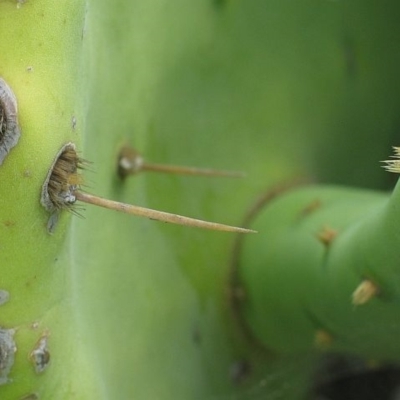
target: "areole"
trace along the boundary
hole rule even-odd
[[[18,111],[16,98],[10,86],[6,83],[4,79],[0,78],[0,165],[2,164],[10,151],[18,142],[21,133],[17,117]]]

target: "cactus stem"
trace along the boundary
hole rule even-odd
[[[337,235],[338,234],[337,230],[331,228],[327,226],[325,226],[317,235],[317,239],[327,247],[330,245]]]
[[[321,350],[325,350],[332,346],[333,341],[333,337],[327,330],[323,329],[319,329],[315,332],[314,341],[315,347]]]
[[[13,92],[6,82],[0,77],[0,166],[10,151],[18,142],[20,135],[20,130],[17,117],[17,101]]]
[[[367,280],[362,281],[353,293],[352,296],[352,303],[357,306],[366,304],[368,302],[379,294],[379,288],[375,283],[370,280],[366,279]]]
[[[223,177],[242,178],[246,176],[243,172],[211,169],[184,166],[149,163],[145,161],[141,154],[134,149],[126,146],[121,151],[118,160],[118,173],[121,178],[125,178],[130,175],[133,175],[139,172],[144,171],[167,173],[174,174],[198,176]]]

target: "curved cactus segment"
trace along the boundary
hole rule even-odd
[[[242,287],[246,295],[238,304],[241,314],[254,336],[267,347],[282,352],[293,353],[317,348],[352,353],[380,359],[398,359],[400,355],[400,345],[397,339],[400,333],[400,291],[399,240],[398,229],[400,184],[389,199],[388,195],[374,192],[333,187],[309,187],[298,189],[282,195],[263,208],[252,226],[261,233],[244,239],[237,274],[237,285]],[[311,205],[319,203],[319,207],[312,207],[312,212],[304,213]]]
[[[0,1],[0,77],[0,162],[9,153],[0,169],[0,257],[1,276],[0,299],[1,313],[0,332],[0,399],[26,399],[103,398],[99,375],[88,361],[88,352],[77,327],[77,302],[72,301],[71,258],[66,239],[67,218],[61,217],[60,228],[54,236],[48,236],[45,225],[46,214],[40,205],[40,190],[55,154],[62,143],[73,141],[79,143],[84,124],[82,72],[81,67],[86,1],[76,0],[61,0],[56,2],[47,0],[17,1]],[[20,131],[24,132],[16,146]],[[82,380],[82,370],[86,376]]]

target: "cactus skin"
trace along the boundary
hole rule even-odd
[[[289,357],[277,361],[268,356],[254,354],[253,348],[239,339],[224,298],[232,238],[132,219],[88,207],[84,220],[64,214],[53,237],[44,234],[48,215],[39,205],[38,193],[52,161],[63,142],[82,140],[83,157],[93,162],[94,174],[87,174],[88,183],[98,194],[125,201],[212,219],[239,221],[246,204],[267,183],[316,170],[312,162],[326,136],[336,140],[338,132],[358,145],[357,124],[368,125],[368,145],[374,149],[376,143],[383,147],[385,134],[389,135],[398,100],[395,85],[380,90],[381,113],[375,116],[375,102],[359,105],[358,99],[376,98],[375,85],[364,85],[382,76],[381,65],[385,65],[385,83],[397,74],[396,52],[391,50],[392,32],[383,31],[382,38],[363,40],[370,15],[379,16],[377,25],[398,22],[388,2],[380,3],[359,15],[360,1],[343,10],[355,38],[355,56],[362,48],[361,71],[354,85],[344,68],[341,3],[308,1],[281,6],[282,2],[219,2],[204,0],[159,2],[90,0],[88,4],[87,24],[83,23],[85,2],[29,0],[17,7],[13,0],[0,0],[0,75],[8,81],[18,97],[23,132],[20,141],[0,169],[0,209],[3,223],[0,234],[2,258],[11,264],[4,283],[10,291],[10,301],[1,308],[2,323],[11,327],[42,314],[39,331],[19,330],[16,334],[17,348],[15,368],[10,372],[15,384],[0,387],[1,397],[13,399],[37,392],[41,399],[75,398],[90,399],[196,399],[255,396],[286,399],[299,397],[306,387],[309,359],[300,360]],[[139,177],[123,185],[115,176],[116,155],[126,141],[136,146],[150,159],[173,163],[246,170],[250,177],[244,184],[196,181],[183,178]],[[26,360],[47,328],[50,332],[51,366],[38,377]],[[243,357],[251,360],[251,380],[244,387],[235,385],[228,372]],[[367,172],[369,157],[359,158],[360,168],[371,184],[376,181]],[[28,184],[16,183],[24,170],[33,172]],[[366,54],[379,64],[365,71]],[[34,275],[38,283],[27,289],[21,285]],[[378,135],[374,134],[384,121],[389,127]],[[333,149],[341,154],[330,142],[326,146],[335,160]],[[340,128],[331,124],[332,119],[340,122]],[[21,300],[16,307],[16,292]]]
[[[397,320],[400,310],[400,293],[398,255],[398,208],[400,192],[399,184],[391,195],[369,191],[327,186],[313,186],[292,190],[277,197],[260,210],[251,226],[263,233],[253,238],[244,238],[237,271],[237,284],[245,291],[245,299],[238,305],[242,317],[255,337],[266,347],[277,352],[292,354],[320,349],[354,354],[381,360],[400,360],[400,346],[397,338],[400,333],[400,325]],[[321,240],[321,232],[337,232],[328,240]]]
[[[62,215],[57,231],[52,236],[47,233],[46,226],[49,215],[40,204],[40,190],[55,155],[62,143],[69,141],[79,143],[83,128],[80,63],[82,52],[82,32],[84,25],[85,3],[79,0],[63,0],[57,1],[36,0],[26,2],[0,1],[0,75],[11,87],[17,99],[21,136],[18,143],[10,152],[0,167],[0,289],[9,292],[8,301],[0,306],[0,328],[13,330],[16,349],[14,363],[7,377],[8,381],[0,386],[0,399],[17,400],[22,398],[55,399],[101,398],[99,391],[101,386],[87,361],[86,350],[77,331],[71,287],[71,261],[66,245],[66,230],[72,217],[67,213]]]

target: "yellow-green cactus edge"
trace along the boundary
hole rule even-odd
[[[14,361],[7,374],[1,375],[0,398],[14,400],[24,399],[99,398],[99,386],[93,374],[93,368],[86,363],[84,345],[76,331],[71,305],[71,297],[69,270],[67,260],[62,251],[65,238],[65,226],[70,216],[66,213],[60,220],[59,228],[51,236],[47,231],[48,214],[40,204],[40,189],[58,150],[65,142],[72,141],[79,144],[83,125],[79,72],[84,30],[85,3],[77,0],[63,0],[57,1],[38,0],[25,2],[0,1],[0,76],[10,86],[16,97],[18,106],[18,117],[21,133],[18,143],[9,153],[0,167],[0,290],[6,301],[0,307],[0,332],[14,332]],[[6,356],[5,339],[0,335],[1,367]]]

